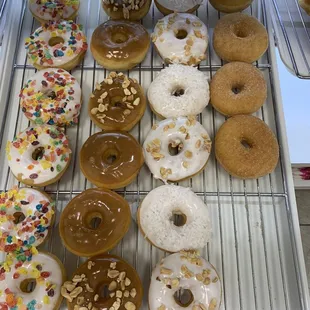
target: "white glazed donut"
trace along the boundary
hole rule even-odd
[[[208,105],[210,97],[208,78],[204,73],[193,67],[177,64],[173,64],[161,71],[151,84],[148,90],[148,99],[152,109],[155,113],[164,118],[184,116],[197,115],[202,112],[204,108]]]
[[[28,248],[33,246],[37,247],[44,241],[48,234],[49,228],[53,221],[54,209],[54,204],[46,194],[37,190],[30,188],[20,188],[15,187],[8,191],[0,193],[0,251],[9,252],[13,252],[20,247],[27,249]]]
[[[176,119],[166,119],[153,126],[147,136],[143,146],[146,163],[156,179],[160,179],[164,181],[170,181],[177,182],[191,177],[199,173],[206,165],[210,155],[211,147],[212,143],[208,134],[204,127],[193,117],[180,117]]]
[[[69,164],[71,157],[71,151],[69,147],[68,139],[62,130],[54,126],[46,125],[29,127],[15,137],[12,141],[8,141],[6,151],[9,165],[14,176],[21,182],[25,184],[38,187],[47,185],[55,182],[62,176]]]
[[[62,284],[65,278],[64,268],[59,260],[53,255],[45,253],[36,253],[24,261],[9,256],[4,263],[0,265],[0,288],[1,292],[0,299],[0,309],[22,309],[33,310],[37,309],[52,310],[59,309],[62,299],[60,292]],[[27,285],[32,282],[35,283],[34,291],[30,292],[27,291]],[[32,248],[32,251],[36,252],[35,248]]]
[[[75,78],[65,70],[56,68],[51,68],[49,69],[41,70],[29,79],[27,83],[20,93],[22,110],[28,119],[39,125],[44,124],[63,126],[77,123],[81,105],[81,89],[79,84]]]
[[[183,13],[175,13],[169,15],[158,21],[155,27],[154,32],[152,35],[152,40],[155,44],[156,48],[163,60],[167,63],[179,63],[187,65],[197,65],[206,58],[206,52],[208,44],[208,34],[207,29],[203,22],[197,17],[191,14]]]
[[[171,13],[176,12],[182,13],[191,12],[204,1],[202,0],[155,0],[155,2],[157,6],[160,10],[163,13],[167,11],[171,11]]]
[[[152,190],[143,200],[138,210],[138,221],[141,231],[152,244],[161,249],[168,252],[177,252],[183,249],[194,249],[203,248],[210,239],[211,229],[211,225],[208,207],[203,202],[195,193],[188,188],[172,185],[164,185]],[[177,222],[173,219],[177,214],[179,221]]]
[[[33,66],[40,70],[47,68],[62,68],[68,71],[74,68],[83,58],[87,49],[87,40],[82,30],[82,26],[74,23],[73,21],[67,21],[63,20],[58,22],[50,22],[40,27],[29,37],[25,41],[25,46],[28,53],[28,57]]]
[[[28,3],[29,9],[36,19],[43,23],[51,20],[55,20],[57,21],[61,19],[73,20],[77,14],[80,4],[80,0],[29,0]]]
[[[158,263],[152,273],[151,282],[149,290],[149,310],[179,310],[183,309],[194,310],[218,310],[220,307],[222,294],[221,283],[217,272],[213,266],[194,251],[181,251],[180,253],[176,253],[166,257]]]

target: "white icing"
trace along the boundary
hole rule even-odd
[[[17,135],[15,139],[7,144],[7,153],[8,163],[14,175],[28,182],[33,181],[33,185],[35,185],[51,181],[53,179],[64,169],[65,169],[70,158],[71,151],[69,148],[67,138],[63,131],[53,126],[43,125],[39,126],[29,127],[25,130]],[[44,153],[43,158],[36,160],[32,159],[33,152],[39,148],[44,148]]]
[[[26,116],[37,124],[47,123],[51,125],[55,124],[60,125],[64,125],[73,123],[77,123],[77,119],[80,112],[81,102],[81,89],[79,84],[73,76],[68,72],[62,69],[54,68],[39,70],[35,75],[31,77],[21,92],[21,105]],[[47,96],[54,91],[56,98],[51,98]]]
[[[191,176],[199,172],[205,165],[209,159],[211,147],[211,141],[207,132],[203,126],[193,118],[180,117],[176,119],[167,119],[160,122],[153,127],[148,134],[143,145],[145,160],[149,168],[156,179],[172,181],[178,181]],[[173,142],[181,142],[183,146],[182,150],[175,156],[170,155],[169,150],[169,144]],[[164,169],[172,169],[165,175],[160,171]],[[153,144],[159,142],[157,146]],[[191,157],[187,156],[191,153]]]
[[[162,305],[161,309],[172,310],[180,310],[184,309],[195,310],[207,309],[218,310],[221,302],[221,285],[216,271],[212,265],[201,257],[200,258],[202,265],[200,266],[192,263],[186,259],[182,259],[182,255],[184,258],[184,253],[177,253],[166,257],[157,265],[153,271],[151,279],[151,283],[149,291],[149,306],[150,310],[158,310]],[[190,290],[193,295],[193,302],[187,307],[182,307],[176,303],[173,295],[182,288]],[[203,270],[209,270],[208,278],[210,279],[210,284],[207,285],[200,281],[196,277],[197,274],[203,274]],[[181,269],[182,266],[185,266],[195,275],[187,279]],[[170,283],[170,279],[179,279],[179,284],[177,287],[173,286],[169,289],[164,282]],[[161,274],[161,268],[163,267],[172,271],[172,274]],[[216,307],[209,308],[212,299]],[[199,307],[200,304],[206,308]]]
[[[162,70],[151,84],[148,90],[148,99],[153,108],[157,113],[166,118],[183,116],[196,115],[202,112],[204,108],[208,105],[210,97],[208,78],[204,73],[193,67],[176,64],[174,64]],[[180,96],[174,96],[175,91],[181,89],[185,92]]]
[[[208,32],[206,27],[202,21],[197,17],[191,14],[183,13],[171,14],[158,21],[155,27],[154,32],[152,35],[152,39],[159,53],[163,59],[173,63],[180,63],[192,65],[198,64],[201,60],[205,59],[205,55],[208,44]],[[184,30],[187,32],[187,36],[183,39],[178,39],[175,34],[180,30]]]
[[[6,295],[4,292],[7,288],[11,291],[15,298],[22,298],[22,305],[26,306],[35,299],[36,303],[34,309],[54,310],[57,303],[60,297],[60,289],[62,284],[63,278],[61,269],[57,261],[55,260],[49,255],[43,253],[39,253],[32,256],[32,260],[24,262],[22,266],[17,268],[16,268],[15,264],[19,262],[16,259],[10,267],[10,271],[5,272],[5,279],[0,279],[0,289],[2,293],[0,296],[0,303],[6,304]],[[37,283],[33,292],[29,293],[24,293],[20,288],[20,283],[26,279],[37,279]],[[46,290],[49,284],[54,285],[53,289],[54,291],[54,296],[47,296],[47,292]],[[40,276],[41,272],[48,272],[51,274],[46,279]],[[18,280],[13,278],[15,272],[19,274]],[[35,266],[41,265],[42,271],[40,272]],[[18,306],[18,309],[26,309]],[[46,302],[48,298],[49,303]]]
[[[172,185],[163,185],[151,191],[144,199],[141,204],[139,212],[139,219],[140,225],[147,238],[156,246],[168,252],[177,252],[183,249],[194,249],[203,248],[210,239],[211,227],[209,212],[208,208],[198,196],[188,188]],[[186,216],[186,223],[182,226],[175,226],[172,219],[174,213],[183,214]]]
[[[198,5],[199,5],[204,1],[202,0],[157,0],[158,3],[162,6],[174,12],[186,12],[191,9]]]
[[[65,0],[40,0],[41,4],[38,4],[38,0],[29,0],[29,7],[30,11],[41,19],[46,21],[53,20],[68,19],[78,10],[79,6],[79,0],[73,0],[69,1]]]

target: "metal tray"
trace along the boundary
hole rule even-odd
[[[267,0],[257,1],[245,12],[255,16],[265,24],[268,29],[270,40],[270,47],[267,54],[255,64],[263,73],[268,84],[268,99],[264,106],[255,114],[266,122],[276,134],[280,143],[281,155],[279,164],[275,172],[257,180],[243,181],[230,177],[216,161],[213,153],[205,171],[199,175],[179,185],[191,187],[208,205],[211,212],[213,228],[213,239],[201,252],[217,269],[222,280],[223,290],[223,301],[220,309],[293,309],[309,309],[307,283],[300,236],[297,213],[282,110],[274,51],[274,44],[267,6]],[[35,70],[27,61],[23,41],[38,25],[29,12],[25,0],[11,0],[7,9],[7,23],[0,60],[0,70],[2,77],[0,84],[0,148],[0,190],[7,190],[17,183],[8,167],[5,155],[5,145],[17,132],[26,128],[29,124],[20,109],[18,95],[23,84],[34,74]],[[89,50],[83,64],[71,72],[82,85],[84,101],[78,125],[66,128],[73,153],[73,160],[68,170],[59,182],[44,189],[56,200],[58,212],[52,234],[45,248],[58,256],[63,262],[69,276],[83,260],[67,251],[61,243],[58,231],[59,216],[65,206],[75,195],[92,186],[81,174],[78,163],[79,150],[86,139],[98,130],[87,115],[87,102],[96,82],[104,79],[108,72],[95,63]],[[152,188],[159,186],[161,182],[155,180],[145,165],[136,180],[130,186],[117,191],[129,201],[133,216],[132,225],[127,235],[112,252],[122,256],[137,269],[143,282],[145,293],[142,309],[147,309],[147,292],[153,267],[165,253],[151,246],[140,233],[134,219],[138,204]],[[82,0],[78,22],[84,25],[89,40],[95,27],[107,19],[98,0]],[[162,62],[152,47],[143,63],[126,74],[138,79],[146,91],[157,72],[163,68]],[[198,117],[212,138],[225,119],[210,106]],[[148,108],[141,121],[131,132],[139,142],[143,142],[156,118]],[[221,16],[210,4],[204,3],[196,14],[206,23],[211,38],[215,24]],[[199,67],[211,78],[222,65],[221,60],[215,55],[211,40],[206,60]],[[158,19],[162,17],[153,4],[150,11],[142,24],[151,32]]]

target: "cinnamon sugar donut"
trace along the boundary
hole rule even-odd
[[[209,0],[209,1],[214,8],[220,12],[229,13],[239,12],[245,9],[249,6],[250,6],[253,1],[254,0]]]
[[[221,126],[215,138],[215,154],[217,159],[227,172],[236,177],[243,179],[253,179],[261,177],[272,172],[275,168],[278,162],[279,156],[279,147],[275,136],[269,127],[261,120],[253,116],[247,115],[238,115],[230,118]]]
[[[214,30],[213,40],[213,44],[215,51],[219,57],[228,62],[239,61],[251,63],[259,59],[266,51],[268,47],[268,35],[264,26],[254,17],[239,13],[233,13],[222,17],[217,24]]]
[[[224,115],[229,116],[241,114],[251,114],[257,111],[264,103],[267,97],[267,86],[262,73],[255,67],[247,63],[237,62],[233,62],[225,65],[217,71],[212,80],[210,85],[211,95],[211,102],[214,108]]]

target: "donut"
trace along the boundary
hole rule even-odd
[[[152,0],[138,0],[134,1],[120,0],[102,0],[102,4],[103,8],[107,15],[114,19],[118,20],[122,19],[136,21],[141,20],[149,11]]]
[[[156,6],[161,13],[165,15],[171,14],[175,12],[184,13],[192,13],[197,10],[203,1],[204,0],[155,0],[155,2]]]
[[[96,310],[111,309],[138,310],[142,303],[143,293],[143,289],[141,281],[135,269],[124,260],[116,255],[105,254],[92,257],[80,266],[74,273],[71,280],[64,283],[61,289],[62,295],[66,298],[68,310],[83,309],[98,309]]]
[[[128,231],[131,220],[131,212],[128,203],[119,195],[109,190],[95,188],[97,189],[89,189],[76,196],[65,208],[61,215],[59,227],[61,237],[64,244],[69,251],[79,256],[88,257],[109,251],[121,240]]]
[[[39,22],[43,24],[51,20],[56,21],[64,19],[65,20],[74,20],[78,13],[79,8],[80,4],[80,0],[28,0],[28,6],[34,18],[38,20]]]
[[[208,134],[204,127],[193,117],[180,117],[176,119],[166,119],[154,125],[148,134],[143,145],[143,148],[146,162],[151,172],[156,179],[160,179],[165,182],[169,181],[176,182],[190,178],[199,173],[205,168],[210,155],[212,143]]]
[[[46,125],[27,127],[24,131],[17,134],[13,141],[8,141],[6,148],[6,152],[9,166],[17,180],[27,185],[37,187],[42,187],[54,183],[60,179],[69,165],[71,158],[71,151],[69,147],[68,139],[62,130],[54,126]]]
[[[161,118],[167,118],[183,116],[188,116],[200,114],[208,104],[210,100],[208,79],[206,75],[194,67],[177,64],[173,64],[163,69],[150,85],[147,95],[151,109]]]
[[[256,179],[272,172],[275,168],[278,162],[279,156],[279,147],[276,138],[270,128],[261,120],[253,116],[247,115],[238,115],[230,118],[222,125],[216,135],[215,142],[215,154],[217,159],[226,171],[233,176],[243,179]]]
[[[310,1],[308,0],[298,0],[299,5],[303,8],[308,15],[310,15]]]
[[[221,113],[227,116],[242,114],[251,114],[257,111],[264,103],[267,97],[267,86],[263,75],[260,70],[248,63],[236,62],[225,64],[225,65],[217,71],[210,83],[211,102],[214,108]]]
[[[234,13],[223,16],[218,22],[214,30],[213,41],[214,49],[218,56],[227,62],[238,61],[251,63],[259,59],[266,51],[268,47],[268,35],[264,26],[254,17],[239,13]]]
[[[83,59],[88,47],[86,37],[82,30],[82,26],[74,23],[73,21],[67,21],[63,20],[58,22],[50,22],[40,27],[29,37],[25,41],[25,45],[28,55],[29,60],[36,69],[41,70],[48,68],[61,68],[69,71],[78,65]]]
[[[209,1],[213,7],[217,10],[221,12],[227,13],[231,13],[243,11],[245,9],[249,6],[250,6],[253,1],[254,0],[209,0]]]
[[[8,191],[0,193],[0,251],[8,252],[13,252],[22,247],[27,249],[32,246],[37,247],[43,243],[48,235],[49,229],[53,222],[54,218],[54,203],[48,195],[40,191],[30,188],[20,188],[14,187]]]
[[[106,131],[108,132],[99,132],[89,137],[84,144],[80,152],[80,168],[85,177],[93,184],[99,187],[111,189],[116,189],[124,187],[130,184],[137,176],[144,162],[144,158],[142,149],[140,145],[133,136],[126,132],[118,131],[112,132]]]
[[[104,130],[118,130],[129,131],[137,124],[144,114],[146,107],[146,100],[143,89],[139,84],[136,79],[129,78],[122,73],[111,72],[107,78],[103,82],[96,84],[96,87],[90,98],[88,106],[88,111],[91,119],[98,127]]]
[[[111,71],[123,71],[131,69],[143,61],[148,51],[150,44],[150,38],[146,29],[140,24],[136,22],[124,20],[109,20],[98,26],[94,31],[91,40],[91,51],[96,61],[105,68]]]
[[[203,22],[197,17],[191,14],[183,13],[175,13],[164,17],[165,18],[159,20],[155,27],[154,31],[151,37],[159,54],[165,63],[179,63],[187,65],[198,65],[202,60],[206,59],[206,52],[208,45],[208,34],[207,29]]]
[[[152,190],[143,200],[138,210],[137,217],[139,227],[142,233],[148,240],[151,244],[164,251],[171,252],[177,252],[184,249],[192,249],[203,248],[210,239],[211,229],[210,217],[208,208],[196,194],[188,188],[172,185],[163,185]]]
[[[0,264],[0,289],[2,293],[0,295],[0,308],[4,310],[12,309],[35,309],[54,310],[59,308],[63,299],[60,292],[62,284],[65,278],[65,271],[61,262],[53,254],[41,252],[37,253],[34,248],[32,248],[36,253],[25,260],[21,260],[15,257],[9,256],[4,263]]]
[[[201,257],[198,252],[192,251],[182,251],[179,253],[172,254],[164,258],[157,264],[152,273],[149,291],[149,310],[185,309],[200,310],[216,310],[220,309],[222,294],[221,283],[217,272],[214,266]]]
[[[21,100],[20,103],[22,110],[27,118],[35,124],[39,125],[44,124],[63,126],[66,125],[77,124],[81,106],[82,97],[80,85],[73,76],[63,69],[51,68],[49,69],[41,70],[31,77],[21,91],[20,96]]]

